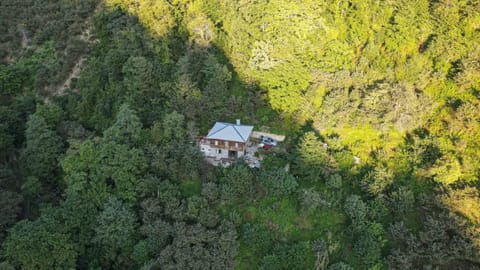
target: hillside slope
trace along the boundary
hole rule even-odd
[[[0,9],[0,81],[0,269],[329,269],[480,269],[480,12],[479,1],[394,1],[354,0],[347,1],[225,0],[32,0],[25,1],[3,0]],[[234,122],[236,118],[260,130],[285,135],[286,140],[271,148],[258,150],[264,158],[259,169],[250,169],[242,160],[227,168],[214,167],[206,163],[195,142],[217,121]]]

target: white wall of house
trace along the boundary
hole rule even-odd
[[[201,144],[200,147],[205,156],[210,157],[214,157],[219,159],[224,158],[228,158],[228,151],[223,149],[215,148],[205,144]]]
[[[200,149],[203,154],[207,157],[213,157],[219,159],[225,159],[229,158],[229,151],[225,149],[216,148],[211,146],[208,144],[200,144]],[[239,158],[244,156],[244,152],[242,151],[238,151],[237,153],[237,157]]]

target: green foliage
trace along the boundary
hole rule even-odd
[[[384,238],[384,233],[383,226],[378,223],[371,223],[366,226],[361,228],[357,233],[357,238],[354,244],[354,250],[356,254],[364,264],[375,269],[376,268],[382,268],[382,249],[386,242]]]
[[[353,268],[347,264],[343,262],[337,262],[339,263],[335,263],[328,266],[327,270],[352,270],[355,268]]]
[[[311,252],[310,248],[308,243],[304,242],[289,244],[278,244],[274,246],[271,253],[263,257],[260,263],[259,269],[299,269],[308,269],[312,267],[311,262],[303,259],[305,255]]]
[[[344,209],[347,215],[352,221],[353,225],[359,224],[365,221],[368,213],[368,209],[367,205],[363,202],[359,196],[355,195],[351,195],[351,196],[347,198],[345,202]]]
[[[358,195],[352,195],[346,199],[344,209],[347,215],[350,217],[351,221],[350,229],[352,233],[354,241],[353,245],[353,249],[356,255],[363,265],[369,268],[380,269],[383,267],[382,256],[382,250],[386,243],[384,230],[382,224],[370,221],[368,217],[369,208],[361,199]]]
[[[103,257],[102,259],[104,267],[114,267],[112,268],[124,267],[129,264],[128,259],[130,254],[133,250],[134,245],[136,228],[137,226],[136,217],[133,211],[129,209],[126,205],[114,197],[111,197],[105,204],[103,210],[97,218],[97,223],[95,227],[95,235],[93,241],[94,243],[98,244],[103,251],[102,253]]]
[[[18,193],[4,190],[0,190],[0,239],[4,239],[5,230],[9,227],[15,223],[17,215],[19,214],[21,209],[20,205],[22,201],[22,197]]]
[[[33,222],[24,220],[17,223],[12,229],[9,236],[4,244],[5,256],[13,265],[25,269],[71,269],[75,268],[77,253],[75,244],[71,240],[69,235],[56,231],[55,228],[51,228],[46,224],[39,220]]]
[[[132,254],[132,258],[138,265],[142,265],[147,262],[149,258],[147,242],[145,240],[141,240],[134,246]]]
[[[57,128],[61,121],[62,121],[64,112],[63,111],[58,105],[53,104],[49,104],[47,105],[37,105],[36,114],[44,119],[49,127],[54,130]]]
[[[1,106],[0,109],[0,118],[2,121],[0,124],[0,149],[3,153],[1,156],[5,155],[14,149],[14,148],[18,143],[23,141],[24,135],[24,128],[25,128],[21,114],[21,113],[13,108],[5,106]]]
[[[300,203],[303,209],[307,209],[314,210],[322,206],[325,207],[330,207],[331,203],[323,198],[321,194],[317,192],[313,189],[301,189],[299,192],[299,197]]]
[[[224,174],[220,181],[221,185],[221,195],[223,200],[229,201],[233,199],[251,196],[253,192],[254,184],[254,176],[251,171],[248,167],[242,164],[238,164],[230,168],[226,169]]]
[[[62,162],[62,166],[65,173],[65,181],[67,185],[66,194],[79,195],[85,199],[93,202],[99,206],[106,202],[111,195],[115,195],[119,198],[134,203],[137,199],[142,173],[146,167],[146,163],[143,151],[123,145],[110,142],[95,143],[88,140],[76,147],[69,150],[65,158]]]
[[[32,114],[28,120],[25,134],[26,140],[26,146],[23,153],[23,159],[29,175],[43,179],[53,176],[57,167],[58,157],[62,151],[63,145],[62,141],[48,125],[44,118],[36,114]]]
[[[393,212],[403,214],[407,212],[412,210],[414,208],[415,198],[413,192],[409,189],[405,187],[399,187],[398,190],[394,191],[390,194],[389,199],[391,204],[390,208],[393,209]]]
[[[261,225],[257,224],[244,223],[241,229],[242,233],[241,236],[241,240],[251,248],[258,252],[260,252],[268,250],[272,247],[273,243],[272,235],[270,233],[267,228]]]
[[[218,185],[213,182],[207,182],[202,185],[201,194],[202,196],[212,203],[217,201],[219,193],[219,190]]]
[[[104,132],[104,139],[107,141],[111,141],[119,144],[123,144],[131,146],[134,146],[138,144],[140,139],[140,132],[143,126],[133,110],[131,110],[127,104],[123,104],[120,109],[116,117],[116,120],[114,124]]]
[[[0,270],[15,270],[15,268],[7,262],[1,262],[0,265]]]
[[[335,175],[332,175],[327,179],[326,184],[327,187],[333,190],[338,190],[342,188],[342,176],[338,174],[333,174]]]
[[[383,196],[386,192],[388,187],[393,183],[394,179],[393,173],[389,169],[382,166],[377,166],[375,170],[367,174],[361,181],[362,187],[366,192],[372,196]]]
[[[280,168],[276,168],[268,171],[263,171],[257,178],[263,189],[269,194],[275,196],[285,196],[290,194],[294,192],[298,186],[298,184],[294,176]]]
[[[174,269],[182,268],[187,269],[203,268],[210,269],[233,269],[233,257],[235,256],[237,247],[235,240],[236,236],[235,230],[228,224],[222,224],[215,230],[209,230],[199,225],[190,226],[183,223],[176,223],[176,228],[172,235],[172,241],[166,248],[161,251],[157,259],[147,269],[155,269],[159,267],[164,267]]]
[[[171,113],[166,115],[163,120],[162,124],[163,132],[163,137],[166,142],[178,141],[180,142],[185,139],[185,123],[184,116],[174,111],[174,112]]]
[[[380,1],[366,0],[336,1],[307,1],[148,0],[24,1],[4,0],[0,9],[0,239],[4,243],[0,268],[43,269],[348,269],[465,269],[474,268],[478,261],[479,239],[478,191],[480,118],[478,113],[480,81],[478,3],[474,1]],[[255,173],[242,163],[221,170],[204,163],[195,141],[216,121],[231,121],[237,119],[288,137],[273,151],[260,152],[263,167]],[[61,89],[71,76],[70,89]]]
[[[152,171],[157,174],[169,179],[177,181],[182,180],[197,179],[199,166],[203,156],[198,147],[186,141],[172,141],[166,144],[160,145],[149,144],[147,147],[146,154],[148,156]]]
[[[336,162],[328,153],[324,145],[313,132],[306,132],[298,145],[297,154],[294,170],[296,174],[302,176],[303,179],[312,182],[318,182],[323,181],[336,170]]]
[[[149,257],[150,258],[152,254],[158,254],[168,243],[173,230],[174,230],[173,226],[166,221],[162,217],[163,212],[162,205],[158,201],[154,200],[147,200],[141,203],[143,215],[142,220],[142,225],[140,228],[140,233],[146,237],[145,241]]]

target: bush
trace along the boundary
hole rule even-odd
[[[362,261],[365,265],[371,267],[379,265],[381,261],[382,257],[382,249],[386,242],[383,237],[384,237],[384,231],[383,226],[379,223],[371,223],[364,226],[359,230],[358,234],[358,238],[354,244],[354,250],[357,255]]]
[[[2,262],[1,264],[0,262],[0,270],[15,270],[15,268],[13,266],[6,262]]]
[[[345,213],[349,216],[352,221],[353,224],[358,224],[366,220],[366,217],[368,212],[368,208],[367,206],[361,199],[358,195],[352,195],[346,199],[344,207]]]
[[[299,197],[300,203],[304,209],[308,209],[312,210],[316,209],[321,206],[330,207],[331,207],[331,203],[328,201],[322,198],[322,197],[318,192],[313,189],[301,189],[299,193]]]
[[[265,270],[292,270],[296,269],[300,270],[307,269],[312,269],[313,265],[307,260],[305,258],[307,254],[312,252],[307,242],[302,242],[298,243],[284,243],[275,245],[271,253],[264,257],[262,259],[260,263],[260,269]]]
[[[269,194],[277,196],[288,195],[295,191],[298,186],[296,179],[290,174],[282,169],[273,170],[265,171],[259,176],[259,181],[263,189]]]
[[[337,262],[339,263],[332,264],[329,266],[328,266],[327,270],[354,270],[354,268],[347,264],[343,262]]]
[[[333,190],[337,190],[342,188],[342,179],[341,175],[337,174],[333,174],[335,175],[332,175],[327,178],[326,185],[327,187]]]
[[[415,201],[415,197],[413,193],[409,188],[405,187],[401,187],[395,191],[390,194],[389,198],[390,206],[395,212],[400,214],[404,214],[413,208]]]
[[[237,164],[232,167],[227,169],[226,169],[225,173],[221,180],[222,186],[222,199],[229,201],[233,198],[247,197],[253,195],[253,190],[254,182],[253,175],[249,168],[241,164]]]
[[[213,203],[217,201],[219,192],[218,191],[218,186],[213,182],[207,182],[202,185],[202,188],[201,193],[203,197],[207,199],[210,203]]]
[[[259,251],[266,251],[270,249],[273,243],[273,240],[269,232],[265,226],[258,224],[246,223],[242,225],[241,232],[242,230],[241,236],[241,240],[249,246]]]

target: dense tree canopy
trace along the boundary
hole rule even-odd
[[[457,0],[338,1],[230,0],[3,0],[0,4],[0,200],[0,269],[340,269],[476,269],[480,267],[480,162],[480,2]],[[208,165],[196,143],[216,121],[233,122],[237,119],[255,126],[255,130],[286,135],[286,140],[269,149],[259,149],[256,155],[262,159],[260,168],[251,169],[243,159],[226,168]]]

